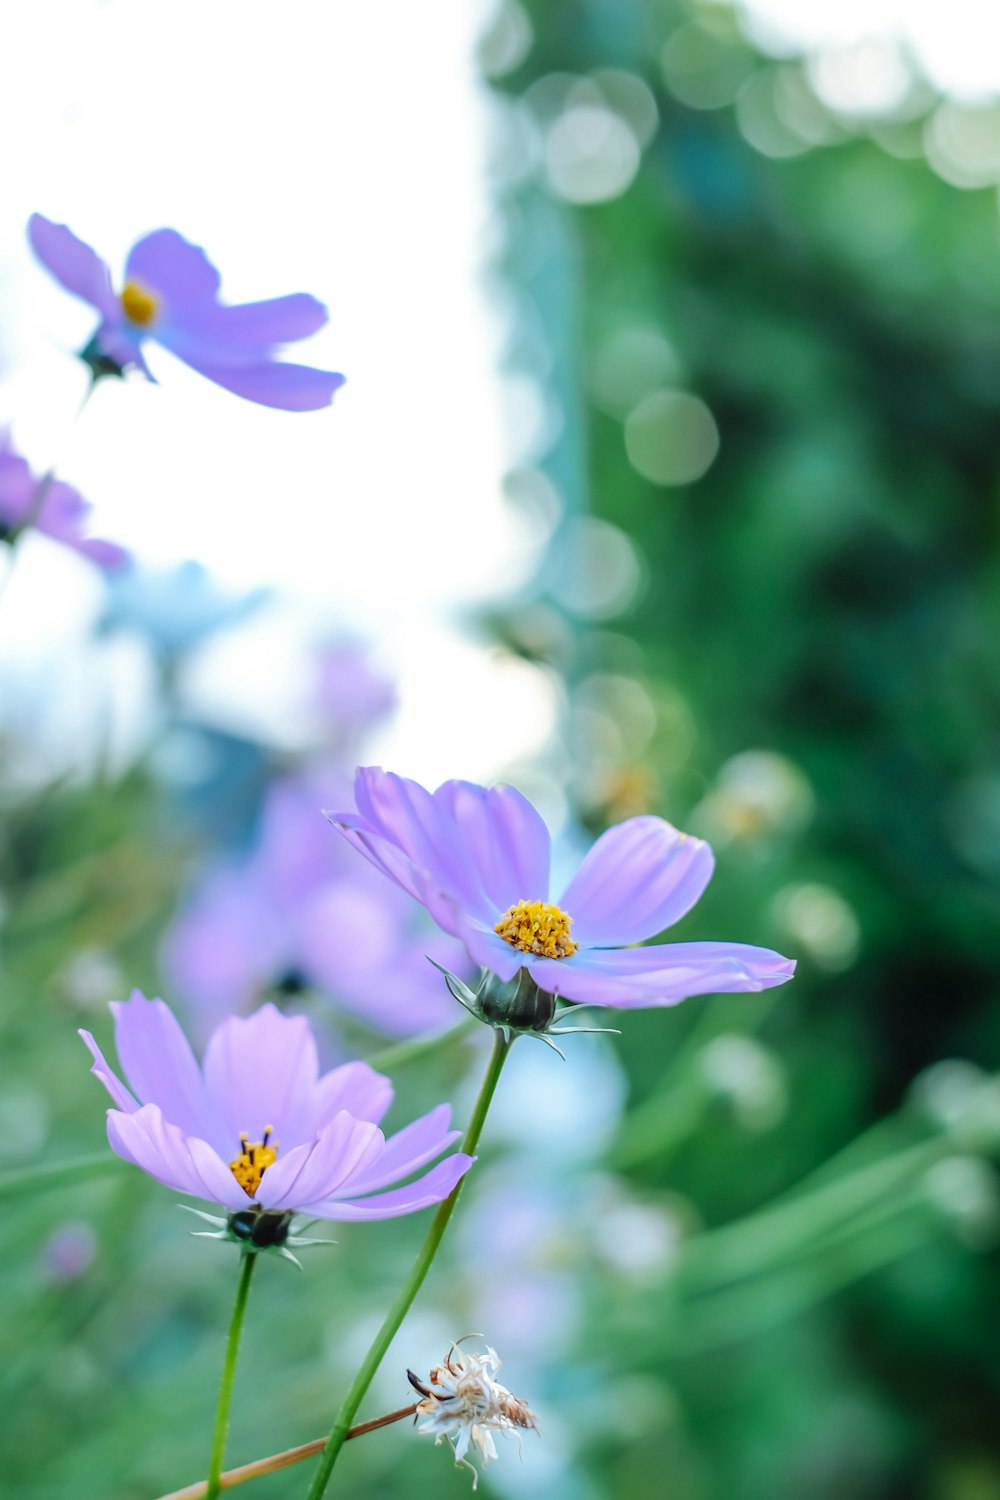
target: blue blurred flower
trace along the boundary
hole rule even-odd
[[[101,630],[134,629],[144,634],[158,654],[168,657],[180,655],[217,630],[241,621],[269,597],[269,591],[261,588],[234,598],[226,595],[218,588],[207,569],[193,559],[168,570],[157,570],[138,566],[110,581],[108,601],[99,626]]]
[[[238,306],[219,302],[220,276],[203,251],[170,228],[157,230],[138,241],[128,255],[122,292],[114,292],[109,267],[67,228],[35,213],[28,222],[28,237],[37,257],[69,292],[93,306],[102,320],[84,356],[94,373],[118,373],[133,365],[153,380],[141,349],[146,340],[157,342],[214,383],[257,404],[288,410],[313,410],[329,405],[344,376],[277,360],[277,347],[309,337],[325,325],[329,314],[319,301],[305,292]]]

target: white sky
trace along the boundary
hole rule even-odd
[[[482,289],[493,227],[484,170],[483,104],[473,61],[474,38],[491,1],[301,0],[279,9],[269,0],[35,0],[6,8],[0,27],[4,64],[0,127],[5,145],[0,224],[0,419],[40,471],[52,462],[96,504],[95,528],[155,564],[195,556],[234,589],[270,582],[288,596],[284,619],[212,654],[201,688],[221,719],[288,723],[308,633],[330,623],[371,635],[402,680],[403,713],[390,741],[374,748],[390,762],[431,780],[453,773],[486,777],[541,744],[556,712],[552,687],[530,668],[505,666],[461,635],[460,612],[486,596],[500,596],[531,572],[541,539],[518,535],[499,494],[502,474],[514,457],[501,428],[504,389],[495,369],[502,328]],[[71,421],[87,378],[71,354],[93,331],[93,318],[31,261],[23,234],[32,210],[69,223],[119,270],[130,244],[149,229],[171,224],[210,252],[231,301],[309,290],[329,303],[331,325],[298,356],[348,374],[331,412],[273,413],[222,392],[154,348],[150,359],[163,384],[104,382],[77,427]],[[54,749],[108,736],[127,747],[140,735],[150,694],[140,662],[123,647],[87,654],[82,627],[100,606],[100,587],[87,565],[32,537],[0,602],[0,727],[20,716]],[[940,86],[971,98],[1000,87],[1000,0],[743,0],[749,26],[761,44],[777,51],[837,48],[870,36],[904,36]]]
[[[426,774],[487,774],[548,728],[547,694],[530,674],[497,676],[481,653],[459,639],[451,622],[463,605],[504,591],[530,571],[535,551],[516,538],[499,490],[506,463],[496,359],[499,327],[481,289],[490,225],[474,42],[486,6],[453,0],[417,7],[408,0],[301,0],[282,8],[266,0],[34,0],[7,10],[0,28],[5,64],[0,101],[0,136],[6,143],[0,210],[0,325],[3,329],[0,418],[39,470],[54,461],[97,507],[94,529],[156,563],[196,556],[234,587],[269,582],[288,592],[302,620],[333,620],[376,637],[388,662],[404,674],[404,736]],[[35,265],[24,242],[24,224],[33,209],[68,224],[107,258],[116,277],[135,238],[165,224],[205,247],[223,274],[223,296],[234,302],[307,289],[330,306],[330,328],[292,356],[348,375],[331,411],[313,414],[272,413],[221,391],[153,347],[149,359],[162,384],[103,382],[76,428],[71,419],[87,379],[70,354],[93,332],[94,318]],[[48,660],[72,638],[97,595],[86,569],[40,541],[24,549],[0,612],[0,693],[5,663]],[[290,663],[281,646],[277,631],[267,660],[236,656],[216,686],[221,696],[254,683],[258,710],[279,714]],[[458,687],[464,713],[446,748],[440,727],[445,710],[454,718]],[[511,739],[518,703],[530,710]]]
[[[943,91],[960,98],[977,99],[1000,93],[1000,0],[741,0],[752,37],[768,50],[838,48],[871,38],[901,40],[910,48],[931,81]]]

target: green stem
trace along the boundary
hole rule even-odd
[[[459,1197],[464,1181],[464,1176],[450,1194],[439,1206],[412,1268],[375,1338],[336,1417],[307,1496],[307,1500],[320,1500],[326,1490],[332,1470],[360,1405],[382,1360],[416,1296],[431,1266]],[[461,1148],[463,1152],[474,1154],[507,1055],[512,1044],[500,1030],[496,1030],[490,1059]]]
[[[367,1057],[367,1063],[378,1071],[394,1070],[437,1050],[456,1038],[469,1032],[473,1024],[471,1017],[463,1016],[458,1022],[446,1028],[427,1033],[388,1046]]]
[[[235,1303],[230,1325],[218,1399],[206,1491],[207,1500],[215,1500],[221,1490],[220,1479],[222,1471],[239,1344],[252,1275],[258,1256],[252,1252],[243,1256]]]
[[[74,1185],[79,1182],[114,1173],[119,1169],[120,1159],[106,1150],[100,1153],[24,1167],[0,1174],[0,1201],[21,1195]]]

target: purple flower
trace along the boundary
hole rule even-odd
[[[35,478],[26,460],[14,451],[8,431],[0,429],[0,538],[10,538],[23,529],[34,529],[46,534],[106,569],[120,568],[129,558],[125,550],[110,542],[85,536],[86,520],[92,508],[72,486],[48,476]]]
[[[708,845],[654,816],[637,816],[609,829],[596,841],[556,904],[550,903],[550,838],[543,820],[527,800],[511,786],[487,788],[463,781],[449,781],[432,794],[414,782],[375,768],[361,768],[355,777],[355,811],[328,814],[345,838],[374,865],[426,906],[443,931],[461,939],[472,959],[506,983],[525,969],[540,992],[574,1002],[629,1008],[670,1005],[697,994],[760,990],[786,982],[794,973],[795,963],[770,950],[729,942],[701,942],[636,947],[683,917],[697,903],[711,876],[715,860]]]
[[[239,1009],[292,976],[324,992],[380,1030],[402,1036],[449,1022],[452,1005],[424,954],[455,968],[464,956],[459,945],[435,932],[411,898],[362,866],[344,847],[332,844],[320,810],[323,800],[318,783],[329,793],[332,781],[349,798],[349,782],[341,774],[325,772],[313,782],[289,778],[272,785],[267,795],[254,845],[246,857],[213,867],[201,881],[167,933],[163,951],[164,970],[177,991],[205,1016]]]
[[[114,292],[109,267],[66,227],[34,213],[28,223],[29,240],[38,258],[67,290],[96,309],[102,320],[85,357],[94,369],[92,355],[122,369],[134,365],[153,380],[140,347],[146,339],[156,341],[202,375],[235,394],[262,405],[288,410],[313,410],[329,405],[344,376],[276,360],[276,347],[308,338],[327,323],[325,306],[304,292],[251,304],[225,305],[218,300],[220,276],[203,251],[171,229],[159,229],[139,240],[128,255],[122,292]]]
[[[305,1017],[289,1017],[267,1004],[247,1018],[230,1018],[213,1032],[200,1068],[174,1015],[161,999],[148,1000],[136,990],[127,1003],[112,1003],[117,1052],[130,1089],[111,1070],[90,1032],[80,1032],[94,1058],[93,1069],[115,1104],[108,1112],[108,1140],[118,1155],[176,1191],[216,1202],[231,1212],[262,1211],[275,1215],[299,1212],[327,1219],[357,1221],[400,1217],[445,1199],[473,1162],[469,1156],[455,1152],[408,1185],[381,1192],[432,1162],[458,1138],[450,1126],[450,1108],[442,1104],[387,1139],[377,1126],[392,1100],[392,1084],[361,1061],[349,1063],[320,1076],[315,1040]]]

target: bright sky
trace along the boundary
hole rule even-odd
[[[0,419],[40,471],[52,462],[97,505],[95,528],[155,564],[195,556],[234,589],[269,582],[287,595],[285,611],[212,654],[200,675],[202,697],[222,720],[289,723],[308,633],[332,624],[369,634],[402,680],[403,714],[382,755],[419,776],[490,775],[539,746],[554,722],[553,689],[532,668],[502,664],[460,630],[463,609],[506,592],[531,572],[542,538],[517,533],[499,488],[512,454],[500,426],[504,392],[495,367],[502,329],[482,287],[494,230],[484,168],[484,108],[472,55],[488,1],[302,0],[281,9],[264,0],[34,0],[5,14],[0,127],[6,146],[0,214]],[[162,384],[104,382],[77,427],[72,421],[86,378],[71,354],[93,331],[91,311],[66,296],[29,257],[23,227],[33,209],[69,224],[109,259],[116,276],[132,241],[152,228],[171,224],[210,252],[231,301],[308,289],[329,303],[331,324],[302,357],[348,374],[331,412],[298,415],[266,411],[222,392],[154,348],[150,358]],[[87,566],[44,542],[29,538],[0,607],[0,728],[19,717],[59,755],[78,738],[134,745],[148,714],[149,690],[138,655],[123,645],[84,651],[82,626],[100,608],[100,586]],[[748,25],[761,45],[777,52],[842,48],[869,36],[903,38],[938,85],[969,98],[1000,88],[1000,0],[743,0]]]
[[[416,745],[415,774],[488,773],[548,728],[548,698],[533,674],[500,673],[454,630],[457,611],[524,578],[536,554],[516,538],[499,489],[509,454],[499,427],[498,326],[482,289],[490,226],[474,43],[486,7],[453,0],[417,7],[408,0],[302,0],[284,9],[264,0],[33,0],[5,16],[0,132],[7,145],[0,209],[0,326],[4,331],[0,418],[39,470],[52,462],[98,506],[94,528],[156,563],[197,556],[223,581],[241,588],[266,581],[288,591],[301,620],[332,620],[375,636],[388,663],[404,675],[403,742]],[[35,209],[70,226],[108,259],[117,278],[129,245],[150,229],[169,224],[205,248],[222,272],[224,298],[237,301],[308,289],[329,304],[331,325],[297,357],[349,376],[331,412],[298,415],[264,410],[221,391],[154,348],[149,359],[162,384],[104,382],[76,428],[71,419],[85,385],[84,368],[68,356],[93,332],[93,316],[37,268],[24,244],[24,222]],[[38,541],[24,550],[0,612],[0,693],[29,658],[54,670],[98,594],[85,568]],[[257,696],[256,710],[280,716],[295,626],[224,660],[213,693]],[[457,687],[468,733],[454,725]],[[511,737],[519,703],[532,711]],[[449,739],[439,732],[445,713],[454,721]]]
[[[768,50],[834,48],[846,47],[865,39],[892,39],[908,46],[931,81],[943,91],[960,98],[977,99],[1000,93],[1000,3],[996,0],[741,0],[753,37]]]

